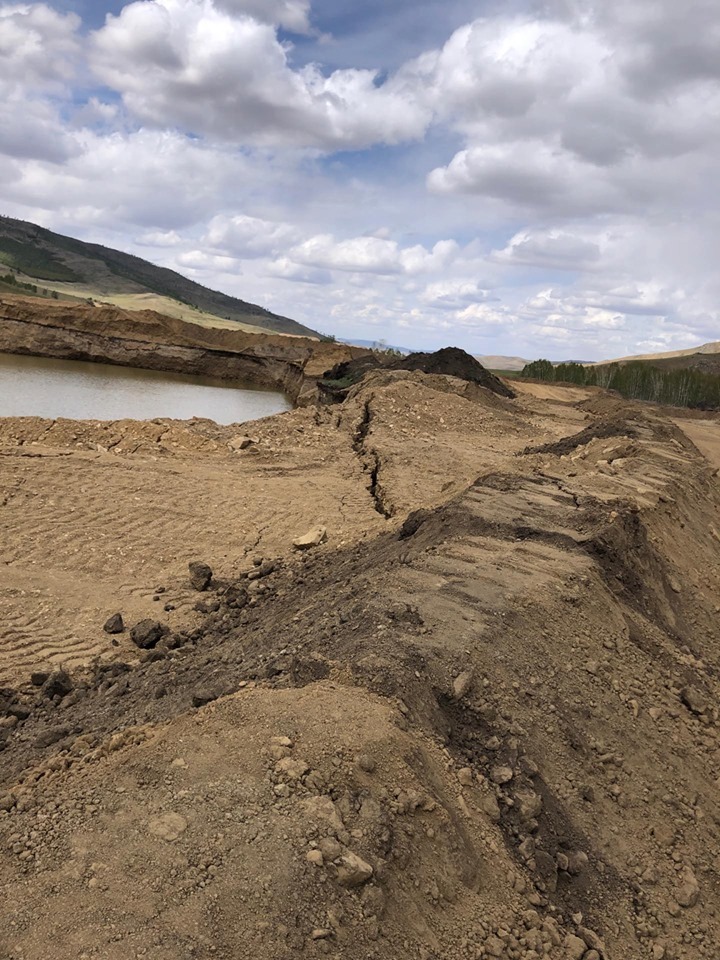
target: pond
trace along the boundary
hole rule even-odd
[[[0,417],[21,416],[100,420],[204,417],[225,424],[256,419],[291,409],[291,404],[282,393],[248,384],[233,384],[207,378],[96,363],[0,354]]]

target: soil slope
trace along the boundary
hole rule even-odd
[[[234,453],[240,429],[190,423],[0,421],[4,693],[0,761],[0,955],[15,958],[269,958],[577,960],[715,958],[720,940],[719,671],[720,549],[717,420],[686,422],[595,393],[506,399],[444,376],[384,371],[370,376],[338,407],[299,410],[241,428],[254,442]],[[101,624],[119,610],[129,626],[150,615],[168,627],[153,649],[138,650],[127,634],[105,635]],[[187,561],[205,560],[216,572],[208,590],[191,589]],[[28,675],[57,668],[74,639],[74,669],[35,687]],[[327,535],[313,550],[293,550],[292,540],[321,524]]]

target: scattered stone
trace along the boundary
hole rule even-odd
[[[146,619],[139,622],[131,628],[130,635],[131,639],[135,645],[142,649],[153,649],[157,644],[169,631],[168,627],[160,622],[149,619]]]
[[[699,900],[700,890],[698,882],[692,869],[686,866],[683,870],[680,877],[680,885],[677,889],[675,899],[680,906],[686,909],[694,907]]]
[[[192,696],[192,703],[193,707],[198,708],[216,700],[222,695],[220,690],[217,688],[202,688],[195,691]]]
[[[693,687],[687,686],[680,691],[680,697],[682,701],[689,710],[696,715],[700,715],[705,713],[708,707],[708,700],[702,692]]]
[[[290,757],[286,757],[276,762],[276,770],[287,777],[292,780],[300,780],[310,769],[308,764],[303,760]]]
[[[167,813],[150,821],[148,825],[148,831],[155,836],[167,842],[174,842],[184,833],[187,828],[188,824],[186,819],[180,815],[175,813]]]
[[[304,551],[318,546],[327,540],[327,532],[326,528],[322,526],[318,526],[302,536],[293,541],[293,547],[298,550]]]
[[[530,820],[536,819],[540,815],[543,805],[542,797],[532,791],[518,791],[515,795],[515,799],[521,820],[526,823]]]
[[[38,748],[45,748],[54,744],[60,741],[69,735],[70,731],[68,727],[64,726],[55,726],[43,731],[36,739],[35,743]]]
[[[500,785],[506,784],[512,780],[514,775],[512,768],[505,766],[497,766],[492,768],[490,778],[493,783]]]
[[[213,572],[209,565],[199,561],[195,561],[188,564],[191,587],[197,591],[201,592],[206,590],[212,580]]]
[[[499,822],[501,818],[501,812],[500,807],[496,798],[492,793],[483,798],[481,806],[484,813],[494,822]]]
[[[343,852],[343,848],[337,840],[331,837],[324,837],[319,842],[318,847],[325,861],[331,862],[341,857]]]
[[[66,671],[61,669],[50,674],[42,687],[44,693],[50,700],[57,696],[63,698],[73,691],[73,683],[69,675]]]
[[[582,960],[587,950],[587,946],[584,940],[572,934],[568,934],[565,939],[564,944],[565,955],[568,960]]]
[[[230,439],[227,444],[230,449],[235,452],[243,450],[249,447],[254,442],[250,437],[243,435],[239,435]]]
[[[370,880],[374,872],[372,866],[351,851],[348,851],[340,857],[340,863],[335,869],[335,876],[339,885],[348,888],[352,888],[360,886]]]
[[[472,786],[474,777],[472,769],[468,767],[464,767],[458,771],[458,777],[459,781],[462,786]]]
[[[458,675],[453,682],[453,696],[456,701],[463,699],[469,692],[473,685],[474,673],[472,670],[467,670]]]
[[[111,635],[122,633],[125,629],[123,619],[121,613],[116,613],[107,619],[103,627],[104,632]]]
[[[376,768],[376,762],[369,754],[363,754],[358,757],[357,763],[360,769],[367,773],[372,774]]]

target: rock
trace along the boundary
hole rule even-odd
[[[47,681],[50,675],[50,671],[33,671],[31,674],[31,682],[33,686],[40,687]]]
[[[574,935],[567,935],[563,944],[567,960],[582,960],[586,952],[587,948],[585,941]]]
[[[568,855],[568,864],[567,871],[574,876],[579,876],[588,864],[588,856],[582,851],[574,851]]]
[[[507,766],[497,766],[492,768],[490,778],[494,784],[502,785],[510,782],[513,778],[513,769]]]
[[[52,672],[42,686],[43,692],[50,700],[57,696],[61,698],[67,696],[73,689],[73,684],[69,674],[63,669]]]
[[[302,536],[293,541],[293,547],[298,550],[304,551],[318,546],[327,540],[327,533],[326,528],[322,526],[318,526]]]
[[[132,627],[130,633],[131,639],[135,645],[142,649],[153,649],[157,644],[169,631],[168,627],[160,622],[149,619],[144,619]]]
[[[526,791],[518,791],[514,797],[521,820],[526,824],[529,820],[536,819],[540,814],[543,807],[542,797],[532,791],[528,790]]]
[[[282,774],[291,780],[301,780],[304,775],[309,771],[310,767],[304,760],[298,758],[286,757],[277,762],[275,766],[276,771]]]
[[[481,805],[483,812],[494,822],[499,822],[501,818],[501,812],[500,807],[496,798],[492,793],[483,798]]]
[[[490,936],[485,942],[485,951],[488,956],[496,958],[502,958],[505,954],[505,943],[496,936]]]
[[[0,797],[0,811],[9,811],[15,806],[16,800],[15,796],[11,794],[7,794]]]
[[[319,842],[318,846],[324,860],[331,862],[342,856],[343,848],[337,840],[331,837],[324,837]]]
[[[125,629],[123,619],[121,613],[116,613],[107,619],[103,627],[104,632],[111,635],[122,633]]]
[[[335,869],[335,877],[339,885],[348,888],[352,888],[361,886],[371,879],[374,873],[372,866],[351,851],[348,851],[340,857],[340,863]]]
[[[153,835],[168,842],[173,842],[179,838],[185,831],[188,825],[187,820],[179,814],[173,813],[167,813],[150,821],[148,825],[148,831]]]
[[[36,747],[43,748],[53,745],[63,739],[70,734],[69,728],[65,726],[56,726],[48,729],[39,734],[35,741]]]
[[[231,450],[235,452],[246,449],[254,442],[250,437],[243,435],[237,435],[229,440],[227,445]]]
[[[192,707],[199,708],[218,699],[222,695],[220,690],[216,688],[202,688],[195,691],[192,696]]]
[[[458,780],[462,786],[472,786],[474,778],[472,769],[469,767],[463,767],[458,772]]]
[[[369,754],[363,754],[358,757],[357,763],[360,769],[369,774],[373,773],[376,768],[376,762]]]
[[[689,686],[685,686],[680,692],[680,698],[687,708],[693,713],[699,715],[704,714],[708,707],[708,701],[705,695],[696,688]]]
[[[699,900],[700,890],[698,882],[693,871],[690,867],[685,867],[680,876],[680,885],[676,891],[675,899],[680,906],[686,909],[694,907]]]
[[[474,676],[473,670],[467,670],[458,675],[453,682],[453,697],[457,702],[466,696],[472,687]]]
[[[323,866],[324,862],[322,851],[315,849],[309,851],[306,855],[306,860],[310,863],[316,866]]]
[[[195,561],[188,564],[191,588],[201,592],[207,589],[212,579],[213,573],[212,569],[205,563],[199,561]]]

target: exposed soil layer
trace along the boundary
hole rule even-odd
[[[314,399],[316,380],[328,366],[366,354],[362,348],[292,336],[255,334],[243,331],[202,326],[147,310],[131,311],[112,306],[95,306],[33,299],[6,295],[0,298],[0,352],[103,362],[142,368],[211,376],[222,379],[274,387],[283,391],[296,403],[309,403]]]
[[[204,422],[112,423],[0,420],[0,501],[4,687],[0,694],[0,956],[11,958],[269,958],[577,960],[715,958],[720,940],[720,720],[718,420],[673,421],[650,408],[595,396],[578,404],[523,396],[513,401],[449,377],[379,370],[354,388],[341,407],[299,410],[241,428],[251,443],[240,450],[237,429]],[[160,625],[135,632],[147,649],[102,627],[118,611],[128,628],[147,618]],[[62,671],[64,644],[77,635],[96,640]],[[326,532],[314,549],[293,550],[292,539],[320,523]],[[13,653],[40,633],[34,656]]]

